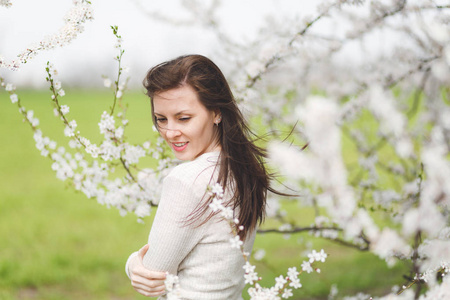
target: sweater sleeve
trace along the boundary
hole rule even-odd
[[[128,258],[126,262],[125,268],[125,272],[129,279],[131,279],[129,271],[129,267],[131,260],[132,259],[138,255],[138,251],[134,252],[128,257]]]
[[[193,185],[188,184],[183,180],[169,175],[164,181],[160,202],[155,217],[148,239],[149,248],[143,259],[143,263],[146,268],[155,271],[166,271],[172,274],[177,274],[179,265],[199,242],[202,238],[206,226],[195,226],[198,224],[186,224],[186,219],[189,215],[197,206],[202,199],[195,193]],[[205,192],[207,187],[205,186]]]

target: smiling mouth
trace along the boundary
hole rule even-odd
[[[187,146],[189,142],[182,142],[180,143],[172,143],[172,148],[176,151],[183,151]]]
[[[185,145],[186,144],[188,143],[186,142],[182,143],[172,143],[177,147],[181,147]]]

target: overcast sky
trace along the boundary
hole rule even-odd
[[[195,53],[210,55],[212,50],[210,36],[198,28],[187,26],[171,26],[166,23],[153,20],[132,0],[93,0],[94,20],[86,23],[84,32],[67,47],[39,53],[38,57],[23,65],[18,73],[0,69],[0,74],[19,86],[24,85],[36,87],[45,86],[45,63],[50,60],[60,72],[60,79],[79,84],[97,82],[101,86],[101,74],[113,76],[115,64],[113,58],[117,54],[114,47],[115,41],[109,25],[117,25],[124,40],[125,55],[124,64],[130,67],[133,83],[139,82],[148,68],[155,64],[182,54]],[[72,0],[12,0],[13,6],[9,8],[0,7],[0,55],[4,56],[7,60],[11,60],[28,46],[57,31],[63,24],[63,16],[72,6]],[[252,35],[264,19],[265,15],[270,12],[288,13],[303,16],[311,11],[311,0],[225,0],[221,7],[220,16],[226,30],[239,38],[244,39]],[[147,9],[160,12],[170,16],[182,17],[183,13],[178,0],[141,0]]]

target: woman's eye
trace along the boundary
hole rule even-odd
[[[166,118],[156,118],[156,122],[159,123],[165,122],[166,120]]]
[[[184,118],[180,118],[179,120],[184,122],[189,120],[191,118],[189,117],[182,117]]]

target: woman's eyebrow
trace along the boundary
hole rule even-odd
[[[178,116],[186,113],[186,114],[190,111],[188,110],[183,110],[181,111],[176,113],[174,116]],[[164,116],[164,115],[157,112],[154,112],[154,115]]]
[[[174,115],[177,116],[184,114],[187,114],[188,112],[188,110],[183,110],[179,112]]]

